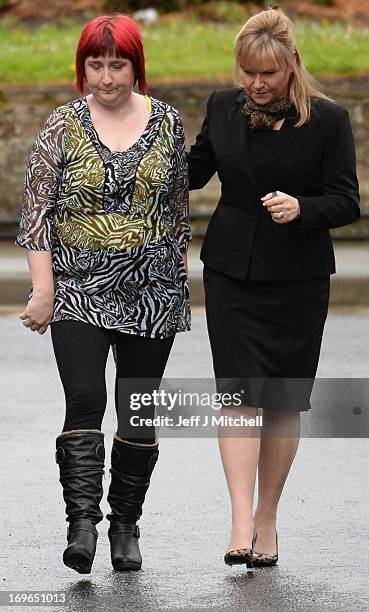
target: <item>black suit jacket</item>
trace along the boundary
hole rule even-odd
[[[360,216],[358,186],[354,143],[348,112],[343,108],[329,101],[318,99],[313,101],[311,119],[301,128],[293,127],[297,120],[295,107],[287,116],[267,155],[258,182],[255,177],[248,145],[249,130],[246,117],[241,112],[245,94],[238,87],[214,92],[208,100],[207,114],[199,134],[188,155],[190,182],[190,189],[202,188],[217,171],[221,184],[221,198],[210,220],[201,252],[201,260],[211,268],[235,278],[259,281],[297,281],[329,275],[335,272],[335,261],[329,229],[349,224]],[[261,201],[261,197],[274,190],[279,190],[299,199],[301,214],[299,220],[280,225],[274,222]]]

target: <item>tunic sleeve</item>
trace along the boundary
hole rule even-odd
[[[179,246],[182,251],[186,251],[190,242],[192,237],[189,221],[189,207],[188,184],[188,169],[185,148],[183,124],[181,119],[177,114],[175,125],[175,151],[173,184],[171,197],[172,201],[172,208],[174,212],[174,218],[173,222],[175,235]]]
[[[62,115],[58,111],[54,111],[47,120],[39,134],[30,152],[25,178],[23,202],[19,227],[19,233],[16,240],[17,245],[33,250],[51,250],[53,242],[52,238],[53,232],[53,214],[64,164],[64,123]]]

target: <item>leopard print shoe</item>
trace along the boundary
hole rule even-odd
[[[256,540],[256,532],[254,529],[252,544],[252,548],[237,549],[231,550],[227,552],[224,556],[224,560],[225,564],[229,566],[245,564],[247,571],[252,570],[253,566],[253,550]]]
[[[253,554],[253,565],[258,567],[267,566],[272,566],[277,564],[278,560],[278,535],[276,530],[276,553],[272,554],[265,553],[261,553],[254,551]]]

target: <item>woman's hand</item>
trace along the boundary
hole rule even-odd
[[[265,206],[270,214],[274,222],[278,224],[284,224],[292,221],[300,216],[300,206],[298,200],[292,196],[276,190],[275,192],[269,193],[262,198],[263,206]]]
[[[54,294],[36,294],[31,297],[24,311],[19,317],[23,321],[23,325],[33,331],[37,331],[40,335],[45,333],[53,314],[54,298]]]

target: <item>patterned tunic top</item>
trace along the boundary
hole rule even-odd
[[[149,97],[151,112],[146,128],[137,142],[123,152],[113,152],[101,142],[92,122],[86,97],[57,108],[47,120],[31,151],[26,174],[23,205],[17,245],[36,250],[51,250],[55,288],[55,302],[52,322],[69,319],[81,321],[122,332],[155,338],[164,338],[190,328],[190,313],[187,277],[181,254],[187,247],[191,237],[188,219],[188,181],[182,122],[175,108]]]

